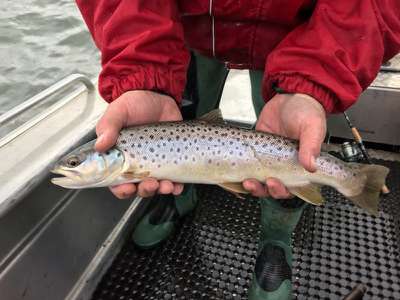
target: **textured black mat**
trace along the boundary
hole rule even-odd
[[[138,251],[129,240],[119,254],[95,291],[92,299],[133,299],[246,299],[256,255],[259,229],[259,209],[257,199],[239,200],[215,187],[204,187],[199,190],[201,202],[194,213],[183,220],[180,227],[170,239],[156,250]],[[391,168],[388,184],[392,191],[390,195],[382,199],[379,218],[371,217],[345,200],[331,189],[326,189],[325,193],[328,203],[323,207],[307,208],[294,234],[294,262],[293,279],[295,299],[341,299],[358,283],[363,282],[368,289],[364,299],[400,299],[400,163],[378,161]]]

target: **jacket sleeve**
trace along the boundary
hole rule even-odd
[[[264,99],[270,99],[275,93],[275,87],[290,93],[304,93],[312,96],[320,102],[328,113],[344,111],[355,102],[360,95],[371,83],[377,75],[381,64],[395,55],[400,51],[400,0],[395,0],[318,0],[311,18],[292,31],[267,58],[265,75],[263,85]]]
[[[184,43],[183,30],[179,18],[178,8],[175,0],[76,0],[80,10],[97,46],[101,52],[102,70],[99,77],[99,90],[104,99],[110,102],[118,97],[126,91],[139,89],[156,91],[170,95],[179,103],[185,86],[187,65],[189,61],[189,54]]]

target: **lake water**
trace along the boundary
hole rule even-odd
[[[99,54],[84,23],[76,4],[73,0],[29,0],[19,1],[1,0],[0,5],[0,114],[29,98],[55,82],[72,73],[80,72],[93,77],[97,76],[99,69]]]

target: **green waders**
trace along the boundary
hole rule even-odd
[[[261,207],[261,233],[258,254],[251,287],[249,293],[249,300],[284,300],[292,298],[291,272],[292,268],[292,258],[291,237],[306,205],[303,201],[298,199],[288,200],[275,200],[271,198],[260,199]],[[175,209],[163,214],[151,212],[145,216],[136,228],[133,237],[134,242],[141,247],[151,247],[157,245],[172,232],[176,218],[185,214],[195,207],[197,201],[196,194],[192,185],[187,185],[184,192],[180,197],[166,196],[160,196],[174,205]],[[195,115],[200,116],[214,109],[218,106],[228,72],[224,64],[214,59],[195,54],[196,62],[197,89],[199,101]],[[265,104],[261,94],[261,84],[264,72],[249,70],[253,104],[257,117]],[[152,213],[158,217],[152,217]]]

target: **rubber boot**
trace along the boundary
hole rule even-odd
[[[296,198],[292,200],[261,199],[261,235],[259,245],[259,249],[249,295],[249,300],[283,300],[292,299],[292,286],[291,282],[292,268],[292,253],[291,240],[292,234],[299,220],[306,205],[304,201]]]
[[[185,185],[184,190],[180,196],[168,195],[157,195],[155,199],[153,199],[154,206],[143,217],[137,225],[132,235],[133,242],[139,247],[143,249],[149,249],[155,247],[167,239],[174,230],[180,218],[184,216],[194,209],[197,203],[197,196],[193,185]]]

